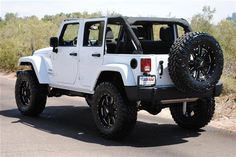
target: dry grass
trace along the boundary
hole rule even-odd
[[[223,75],[221,80],[223,83],[223,93],[222,93],[223,95],[232,94],[236,94],[236,78],[232,76],[225,76]]]
[[[229,94],[231,95],[223,96],[216,98],[216,109],[214,117],[214,119],[236,119],[236,94]]]

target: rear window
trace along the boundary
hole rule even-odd
[[[121,29],[121,25],[115,24],[108,24],[107,27],[110,28],[111,33],[112,31],[113,38],[114,40],[118,40],[120,31]]]
[[[156,41],[160,41],[161,40],[160,33],[160,32],[162,28],[166,28],[169,26],[165,24],[154,24],[153,27],[153,40]]]
[[[184,28],[178,25],[177,24],[177,29],[178,37],[180,37],[184,35],[185,33],[185,32]]]

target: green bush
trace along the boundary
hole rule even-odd
[[[102,16],[100,12],[89,14],[86,12],[82,13],[78,13],[66,14],[61,13],[54,16],[50,16],[46,15],[43,19],[39,19],[35,16],[21,18],[16,16],[18,15],[11,13],[6,13],[4,20],[0,20],[0,34],[1,38],[0,43],[0,69],[8,71],[12,71],[16,70],[19,57],[24,56],[31,55],[33,51],[45,47],[49,47],[49,38],[56,35],[62,21],[67,18],[82,17]],[[114,14],[116,13],[111,13]]]
[[[195,31],[207,32],[209,33],[215,37],[220,44],[224,53],[224,67],[223,74],[221,80],[223,82],[224,86],[223,90],[223,94],[234,93],[236,93],[236,23],[230,20],[223,20],[221,21],[217,24],[213,24],[212,21],[213,16],[215,12],[215,8],[212,11],[210,7],[204,7],[202,11],[204,11],[192,17],[191,24],[194,32]]]

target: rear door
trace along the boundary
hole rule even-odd
[[[101,18],[94,20],[95,19],[90,19],[84,20],[84,26],[83,43],[80,49],[80,55],[79,53],[80,59],[80,64],[79,69],[80,73],[79,77],[81,88],[85,89],[92,90],[93,87],[96,81],[100,66],[102,65],[104,52],[104,40],[106,24],[106,18]]]

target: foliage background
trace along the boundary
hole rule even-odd
[[[11,13],[7,13],[4,19],[0,19],[0,38],[1,36],[0,45],[0,69],[6,71],[15,71],[17,68],[17,61],[19,57],[29,55],[35,50],[45,47],[49,47],[49,38],[56,35],[62,20],[69,18],[83,18],[103,16],[101,12],[90,13],[84,12],[82,13],[78,12],[74,13],[66,14],[62,13],[54,15],[46,15],[41,19],[35,16],[27,17],[18,17],[17,14]],[[208,32],[214,36],[219,42],[224,52],[225,62],[224,71],[222,76],[222,80],[224,84],[224,94],[232,93],[236,93],[236,23],[230,20],[225,19],[216,24],[211,23],[216,9],[212,9],[208,6],[205,6],[201,13],[194,15],[191,20],[191,24],[194,31]],[[113,12],[108,15],[116,15],[118,14]]]

